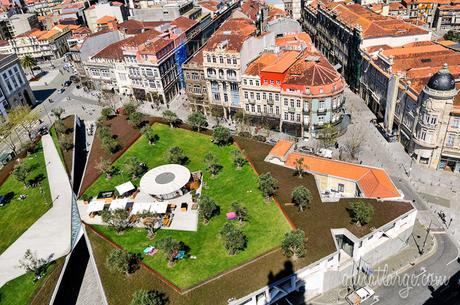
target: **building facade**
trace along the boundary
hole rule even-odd
[[[433,23],[433,27],[438,31],[445,30],[460,30],[460,4],[454,4],[452,5],[442,6],[437,8],[434,19]]]
[[[98,31],[98,20],[106,16],[110,16],[116,19],[117,23],[121,23],[127,20],[129,13],[128,8],[123,5],[122,3],[118,2],[108,2],[106,3],[98,3],[91,6],[87,8],[84,12],[85,17],[87,25],[92,32]]]
[[[377,121],[386,132],[386,137],[390,140],[399,140],[416,162],[435,169],[448,170],[458,172],[460,168],[459,161],[460,153],[458,129],[458,100],[458,85],[455,80],[460,77],[460,53],[433,42],[422,42],[414,44],[410,44],[395,48],[369,48],[363,52],[363,63],[359,91],[362,98],[376,115]]]
[[[200,51],[184,64],[182,68],[185,79],[186,85],[186,93],[189,107],[193,112],[198,111],[204,113],[205,115],[209,115],[211,110],[209,105],[207,89],[204,70],[203,67],[203,53],[201,49]]]
[[[3,121],[7,119],[7,111],[15,107],[25,105],[33,107],[35,105],[36,101],[25,75],[20,64],[19,58],[14,54],[6,55],[0,54],[0,121]]]

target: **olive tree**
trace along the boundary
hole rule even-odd
[[[267,200],[276,193],[276,191],[278,187],[278,181],[274,178],[272,176],[270,172],[268,172],[258,177],[260,178],[259,179],[259,189]]]
[[[301,212],[303,212],[305,208],[309,205],[312,199],[312,196],[310,190],[303,186],[298,186],[293,190],[292,195],[292,199],[293,203],[297,206]]]
[[[204,224],[208,224],[210,219],[218,213],[218,207],[213,199],[205,195],[204,195],[200,197],[199,202],[199,213],[202,219]]]
[[[372,219],[374,212],[374,208],[369,204],[363,201],[355,201],[350,204],[350,215],[352,219],[352,221],[358,225],[364,225],[369,223]]]
[[[286,233],[282,242],[282,246],[283,254],[288,257],[292,257],[295,259],[305,256],[306,252],[306,248],[305,245],[306,241],[305,234],[303,230],[298,229],[298,230],[293,231]]]
[[[220,233],[225,249],[227,250],[229,255],[234,255],[239,252],[245,249],[247,241],[246,237],[239,228],[238,228],[232,223],[226,223],[221,230]]]
[[[193,113],[189,115],[187,120],[190,125],[196,130],[199,132],[208,125],[206,118],[203,113],[199,112],[193,112]]]

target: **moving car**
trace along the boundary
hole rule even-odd
[[[345,297],[346,301],[351,305],[354,305],[361,304],[373,296],[375,293],[370,287],[366,286],[365,286],[351,293]]]

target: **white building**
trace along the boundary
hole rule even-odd
[[[116,18],[119,24],[127,20],[128,15],[128,11],[126,7],[122,3],[118,2],[108,2],[106,3],[98,3],[91,6],[84,11],[85,16],[87,24],[92,33],[97,31],[97,20],[105,16],[112,16]]]

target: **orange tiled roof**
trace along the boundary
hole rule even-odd
[[[117,17],[106,15],[100,18],[95,22],[98,24],[106,24],[110,22],[112,22],[118,19],[115,18]]]
[[[193,20],[186,17],[180,16],[171,22],[171,24],[176,26],[184,32],[188,30],[198,23],[196,20]]]
[[[315,156],[298,153],[289,154],[285,163],[286,166],[294,168],[295,166],[295,161],[300,158],[304,158],[304,166],[305,170],[311,172],[319,174],[338,177],[350,180],[356,182],[364,196],[368,198],[398,198],[402,195],[398,191],[389,177],[383,169],[343,162],[341,161],[326,159]]]
[[[323,5],[327,11],[328,10],[333,11],[336,15],[338,20],[348,26],[353,28],[357,26],[360,26],[362,30],[361,34],[363,38],[373,38],[389,36],[405,36],[428,33],[427,31],[414,25],[405,22],[399,19],[393,17],[380,15],[358,4],[346,4],[343,2],[332,2]]]
[[[294,144],[294,142],[286,140],[279,140],[271,150],[270,149],[269,155],[275,156],[281,158],[285,157],[286,155]]]
[[[262,70],[262,72],[283,73],[291,67],[297,59],[297,55],[298,57],[300,52],[292,51],[281,52],[280,56],[277,56],[277,60],[276,62],[272,62],[272,64],[270,65],[265,66]]]
[[[232,18],[226,20],[221,26],[212,36],[208,41],[205,47],[205,51],[211,51],[215,50],[219,46],[221,46],[228,51],[239,52],[245,40],[256,32],[256,28],[252,22],[253,21],[243,18]]]

